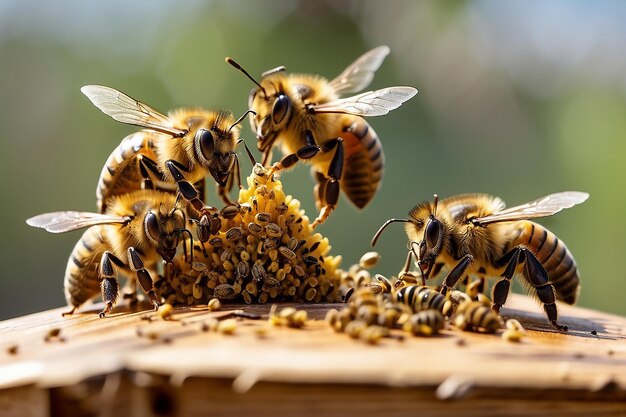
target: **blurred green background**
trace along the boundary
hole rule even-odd
[[[95,211],[95,185],[105,159],[123,137],[136,129],[116,122],[102,114],[78,91],[82,85],[94,83],[116,87],[162,111],[183,106],[229,108],[237,115],[245,110],[251,82],[223,62],[226,55],[233,56],[253,74],[284,64],[292,72],[311,72],[333,78],[364,51],[385,43],[393,51],[376,75],[372,88],[400,85],[413,85],[421,91],[415,98],[388,116],[368,119],[383,141],[387,160],[383,187],[370,205],[360,213],[343,198],[335,214],[318,230],[329,237],[335,254],[343,254],[346,268],[368,250],[371,236],[387,218],[403,216],[419,201],[465,192],[486,192],[500,196],[512,206],[555,191],[586,190],[592,195],[587,203],[540,222],[564,240],[577,259],[583,283],[580,305],[626,315],[626,215],[626,96],[626,3],[617,1],[457,1],[238,1],[218,2],[145,0],[128,2],[1,0],[0,5],[0,138],[2,213],[0,319],[63,305],[62,284],[66,260],[81,232],[55,236],[27,226],[23,221],[36,213],[65,209]],[[395,225],[383,237],[378,248],[383,257],[377,271],[390,275],[397,272],[404,262],[406,241],[401,226]],[[287,191],[298,196],[312,218],[314,205],[309,167],[302,166],[282,177]],[[255,139],[245,124],[243,136],[253,145]]]

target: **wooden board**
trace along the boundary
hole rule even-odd
[[[497,335],[475,334],[448,328],[440,337],[426,338],[410,337],[384,339],[375,347],[334,332],[322,321],[327,310],[341,305],[303,305],[312,320],[302,329],[270,327],[265,320],[242,320],[233,336],[201,331],[201,324],[210,317],[228,314],[225,310],[211,313],[201,308],[177,308],[172,320],[163,321],[150,311],[126,312],[119,309],[105,320],[97,317],[100,306],[85,309],[79,314],[63,317],[58,309],[0,322],[0,415],[24,415],[24,407],[29,407],[29,415],[57,415],[58,410],[86,416],[88,410],[131,411],[136,415],[191,415],[212,409],[219,415],[236,415],[245,411],[259,415],[307,415],[314,414],[343,415],[346,406],[362,415],[380,415],[381,410],[400,413],[425,407],[435,415],[467,415],[471,409],[484,416],[506,412],[510,415],[554,415],[554,410],[580,416],[593,410],[595,415],[626,415],[626,319],[591,310],[560,305],[560,321],[571,329],[566,333],[557,332],[549,325],[539,306],[527,297],[512,295],[501,315],[520,319],[529,334],[521,343],[510,343]],[[270,305],[256,306],[227,306],[267,316]],[[52,327],[61,329],[58,337],[45,338]],[[265,337],[258,336],[258,329],[268,327]]]

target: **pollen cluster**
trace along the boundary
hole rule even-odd
[[[238,209],[230,211],[229,216],[220,216],[221,229],[206,242],[194,242],[193,260],[188,257],[177,257],[172,265],[167,268],[155,284],[159,294],[166,302],[181,305],[203,304],[214,298],[224,301],[235,301],[249,303],[263,303],[277,301],[312,302],[337,302],[342,300],[339,265],[342,257],[328,255],[331,248],[328,240],[319,233],[315,233],[299,201],[290,195],[285,195],[281,182],[273,176],[269,177],[265,168],[257,163],[247,181],[247,188],[240,190],[238,202]]]

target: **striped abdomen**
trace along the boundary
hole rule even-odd
[[[491,333],[496,332],[501,326],[501,322],[498,314],[491,308],[476,301],[468,301],[461,304],[458,309],[453,324],[463,330],[474,331],[481,331]]]
[[[366,206],[376,192],[382,179],[384,166],[384,155],[380,140],[375,132],[363,118],[350,116],[345,120],[341,135],[344,148],[344,164],[341,186],[346,196],[359,208]]]
[[[77,307],[100,293],[100,280],[98,276],[98,267],[103,253],[108,247],[107,243],[102,239],[102,226],[92,226],[84,232],[72,251],[68,260],[64,280],[64,287],[66,300],[69,305]]]
[[[445,319],[441,312],[436,310],[432,309],[418,312],[410,317],[405,328],[417,335],[429,335],[436,334],[445,327]]]
[[[400,288],[395,294],[395,297],[397,301],[410,307],[413,312],[417,312],[432,309],[442,311],[445,301],[445,297],[435,290],[428,287],[416,285],[411,285]]]
[[[156,162],[156,156],[154,151],[153,140],[156,140],[155,136],[145,131],[140,131],[125,137],[109,156],[102,170],[99,178],[96,192],[98,209],[103,214],[107,208],[107,201],[113,196],[141,189],[142,183],[142,177],[140,172],[138,155],[144,155]]]
[[[544,227],[536,223],[529,221],[521,222],[521,232],[514,245],[522,244],[532,251],[548,273],[549,281],[554,286],[556,298],[569,304],[574,304],[577,299],[580,282],[577,266],[573,256],[564,243],[560,240],[551,232]]]

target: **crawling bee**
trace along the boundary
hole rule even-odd
[[[231,58],[226,61],[240,70],[258,86],[250,93],[249,104],[256,113],[251,119],[252,128],[257,134],[258,148],[263,154],[263,166],[271,164],[273,147],[279,146],[284,156],[281,161],[274,164],[269,173],[292,166],[302,159],[312,165],[312,172],[317,182],[314,192],[319,214],[313,223],[314,227],[324,222],[335,208],[341,188],[350,201],[362,209],[375,194],[382,179],[384,158],[381,143],[376,133],[362,117],[384,115],[415,95],[418,91],[411,87],[394,87],[362,93],[351,97],[340,99],[341,95],[357,92],[367,87],[389,51],[388,47],[382,46],[365,53],[350,65],[338,76],[330,81],[319,76],[300,74],[287,74],[282,66],[263,73],[259,83]]]
[[[483,278],[487,276],[501,276],[493,289],[493,309],[498,312],[507,299],[511,279],[516,272],[520,272],[525,284],[533,288],[542,304],[549,320],[559,331],[568,329],[557,323],[557,310],[555,299],[571,304],[575,304],[579,290],[579,277],[576,262],[564,243],[544,227],[528,219],[549,216],[585,201],[589,195],[583,192],[562,192],[549,195],[528,203],[507,209],[502,199],[484,194],[468,194],[455,196],[439,201],[435,194],[434,203],[426,202],[412,208],[409,219],[389,219],[378,231],[371,242],[374,246],[385,227],[394,222],[404,222],[411,248],[407,257],[415,257],[424,280],[437,273],[444,266],[451,268],[442,285],[442,292],[446,293],[463,276],[473,274]]]
[[[414,334],[414,335],[429,336],[436,334],[445,327],[445,318],[439,310],[430,309],[426,310],[420,311],[410,317],[403,325],[403,329]]]
[[[413,285],[408,285],[399,289],[394,293],[394,297],[397,302],[407,305],[415,313],[420,311],[433,309],[442,312],[446,300],[445,296],[435,290],[425,286]]]
[[[149,106],[109,87],[88,85],[80,88],[90,101],[104,113],[120,122],[147,128],[126,137],[108,158],[102,170],[97,187],[98,210],[102,213],[106,212],[110,197],[143,188],[173,191],[177,188],[173,181],[177,183],[180,194],[200,212],[203,208],[204,179],[209,173],[218,185],[218,193],[226,204],[231,204],[228,194],[234,183],[234,176],[241,185],[239,162],[235,151],[239,136],[239,124],[248,112],[235,121],[231,112],[206,110],[198,108],[173,110],[166,116]]]
[[[159,307],[159,301],[154,288],[150,271],[154,271],[160,259],[171,262],[181,241],[186,243],[185,233],[191,238],[191,232],[186,227],[186,214],[176,206],[176,196],[169,193],[151,190],[140,190],[112,198],[107,204],[107,210],[104,214],[70,211],[53,212],[39,215],[28,219],[27,224],[44,229],[52,233],[61,233],[88,227],[74,248],[69,258],[65,273],[64,284],[66,301],[72,308],[68,314],[72,314],[78,307],[101,292],[105,307],[100,313],[101,318],[110,312],[117,300],[119,292],[119,286],[115,274],[116,268],[129,278],[133,272],[137,280],[155,308]],[[190,251],[193,251],[193,242],[190,241]]]
[[[473,301],[467,301],[458,306],[453,324],[457,327],[463,330],[472,331],[476,331],[488,333],[495,333],[502,325],[500,318],[496,312],[488,307],[479,302]]]

